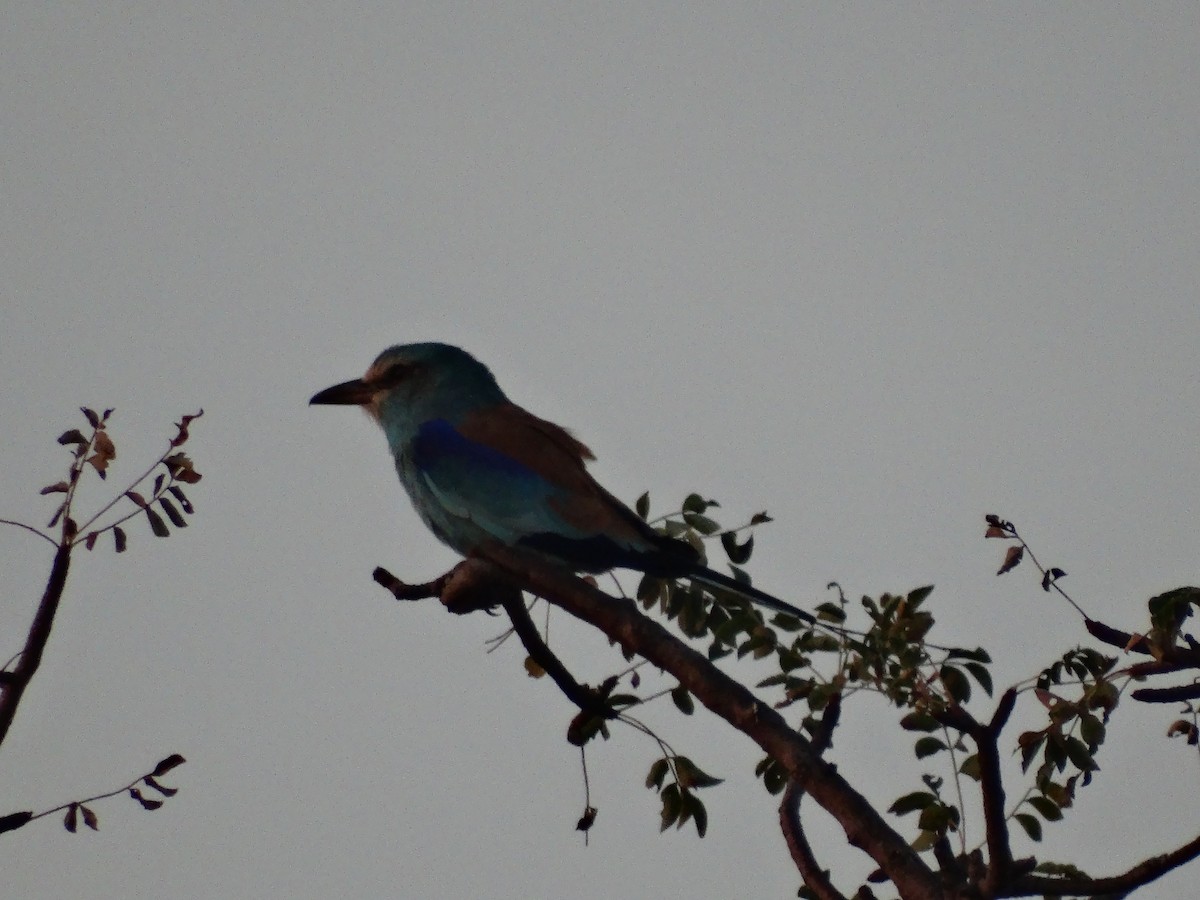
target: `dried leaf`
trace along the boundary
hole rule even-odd
[[[546,675],[546,670],[535,660],[531,656],[527,656],[524,662],[524,667],[530,678],[540,678]]]
[[[166,457],[164,461],[174,478],[179,481],[189,484],[194,484],[201,480],[201,474],[194,471],[193,464],[186,454],[180,452]]]
[[[33,817],[32,811],[21,811],[0,816],[0,833],[11,831],[21,827],[29,822]]]
[[[76,803],[71,803],[68,808],[64,818],[64,826],[67,831],[71,833],[75,833],[77,829],[77,819],[78,807]]]
[[[57,482],[58,483],[44,487],[39,492],[40,495],[45,495],[53,493],[66,493],[69,489],[68,483],[64,481]]]
[[[146,775],[143,780],[145,784],[166,796],[171,797],[178,793],[178,789],[167,787],[162,785],[151,775]]]
[[[1006,538],[1010,536],[1008,533],[998,526],[993,525],[988,527],[985,533],[985,538]]]
[[[185,528],[188,524],[173,504],[165,497],[159,498],[159,504],[173,525],[180,528]]]
[[[998,570],[997,575],[1003,574],[1013,569],[1019,564],[1023,557],[1024,548],[1019,545],[1015,545],[1008,548],[1004,561],[1000,569]]]
[[[70,429],[58,437],[57,442],[65,446],[71,444],[86,446],[89,440],[77,429]]]
[[[123,529],[118,526],[114,526],[113,531],[115,548],[115,552],[120,553],[125,552],[126,548],[126,534]]]
[[[89,808],[85,806],[80,806],[80,810],[85,825],[94,831],[98,831],[98,819],[95,813]]]
[[[196,414],[190,415],[184,415],[179,423],[176,423],[178,430],[177,435],[171,440],[170,445],[174,447],[179,446],[186,442],[189,437],[189,426],[191,422],[203,415],[203,409],[200,409]]]
[[[597,809],[593,807],[589,806],[578,821],[576,826],[577,830],[586,832],[590,830],[595,821],[597,814]]]
[[[195,511],[190,501],[186,496],[181,488],[175,485],[171,485],[167,490],[174,496],[185,513],[192,515]]]
[[[143,509],[147,507],[148,503],[140,493],[132,490],[125,491],[125,496],[127,497],[137,505]]]
[[[170,532],[166,524],[160,516],[153,510],[148,507],[144,510],[150,525],[151,531],[155,536],[164,538],[169,536]]]
[[[81,407],[81,410],[87,419],[91,427],[95,429],[100,427],[101,421],[97,413],[89,408]]]
[[[175,753],[165,758],[158,763],[151,774],[154,777],[160,777],[186,762],[186,760],[182,755]]]
[[[99,532],[95,531],[90,531],[85,538],[85,546],[88,551],[92,550],[99,536]]]
[[[140,804],[146,810],[155,810],[163,807],[163,801],[146,798],[142,794],[137,788],[130,788],[130,796]]]

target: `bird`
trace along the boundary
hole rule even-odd
[[[422,521],[439,540],[467,558],[490,543],[529,549],[576,572],[599,573],[622,567],[665,579],[685,578],[812,623],[812,615],[749,584],[708,568],[690,542],[661,534],[598,483],[585,468],[593,453],[566,429],[533,414],[509,400],[486,365],[461,348],[446,343],[424,342],[391,346],[378,355],[363,376],[322,390],[310,398],[309,405],[351,405],[361,407],[383,429],[400,481]]]

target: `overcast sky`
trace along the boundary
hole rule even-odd
[[[645,717],[724,784],[708,792],[710,836],[658,831],[656,797],[640,785],[657,747],[628,728],[589,749],[592,800],[601,810],[588,847],[572,828],[584,804],[577,751],[563,739],[572,710],[548,683],[528,680],[516,645],[484,653],[501,620],[393,603],[368,577],[379,563],[413,581],[442,573],[455,559],[421,527],[396,482],[381,434],[357,411],[305,406],[315,390],[360,374],[387,344],[434,338],[463,345],[489,364],[514,400],[571,428],[597,453],[596,476],[628,501],[648,488],[659,513],[694,489],[720,499],[729,524],[768,508],[752,568],[758,585],[806,606],[838,579],[853,597],[932,584],[941,641],[991,647],[1000,685],[1032,675],[1084,636],[1078,616],[1041,591],[1031,568],[996,578],[1001,547],[982,539],[984,512],[1014,519],[1092,616],[1137,629],[1152,594],[1197,580],[1200,282],[1200,8],[1193,4],[728,4],[6,4],[0,16],[0,177],[2,516],[44,524],[54,505],[36,489],[61,477],[68,456],[53,438],[81,422],[77,406],[111,407],[118,455],[110,480],[82,497],[97,504],[156,455],[179,415],[205,408],[189,447],[201,472],[192,527],[163,541],[134,526],[124,557],[101,549],[78,559],[45,661],[0,756],[0,811],[45,807],[119,785],[172,751],[190,759],[168,779],[181,793],[153,814],[122,798],[99,803],[100,833],[71,835],[45,820],[0,839],[5,894],[34,897],[791,897],[799,882],[777,829],[775,803],[751,777],[758,749],[703,712],[684,722],[662,703]],[[1121,709],[1099,778],[1037,852],[1107,875],[1200,831],[1196,753],[1161,737],[1176,711]],[[895,712],[871,701],[850,708],[835,748],[842,770],[884,804],[917,785]],[[1,532],[3,658],[18,649],[49,565],[48,545],[8,528]],[[583,679],[620,667],[610,647],[555,615],[556,645]],[[813,838],[848,890],[871,868],[815,813]],[[1178,898],[1196,881],[1194,867],[1143,894]]]

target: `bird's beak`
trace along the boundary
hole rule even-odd
[[[319,392],[310,399],[310,405],[365,405],[369,403],[374,395],[376,389],[361,379],[355,379],[325,389]]]

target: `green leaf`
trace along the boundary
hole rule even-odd
[[[639,496],[635,504],[635,510],[637,514],[643,521],[647,520],[650,506],[650,499],[648,491]]]
[[[959,768],[960,773],[977,781],[981,780],[981,766],[978,753],[969,756],[963,761]]]
[[[1066,750],[1068,758],[1076,767],[1085,772],[1099,769],[1087,747],[1082,741],[1074,737],[1067,737],[1066,742]]]
[[[711,518],[697,513],[685,512],[683,515],[684,521],[694,529],[704,535],[712,535],[721,530],[720,524]]]
[[[1040,822],[1035,816],[1025,813],[1019,813],[1014,815],[1014,819],[1020,824],[1030,839],[1039,843],[1042,839],[1042,827]]]
[[[653,763],[647,775],[645,783],[647,788],[656,789],[661,789],[665,777],[669,770],[669,764],[667,758],[660,758]]]
[[[910,591],[907,598],[909,608],[914,609],[924,601],[934,589],[934,585],[928,585]]]
[[[659,794],[662,802],[660,831],[664,831],[677,822],[681,812],[681,798],[678,784],[672,783],[663,789]]]
[[[751,556],[754,544],[754,538],[752,534],[740,545],[737,540],[737,533],[730,531],[722,532],[720,537],[723,548],[730,562],[739,565],[744,565]]]
[[[694,712],[694,703],[690,694],[686,687],[679,685],[670,692],[672,700],[678,709],[686,715],[692,715]]]
[[[713,777],[697,767],[689,758],[677,755],[674,759],[676,773],[681,787],[688,789],[699,789],[714,786],[722,783],[723,779]]]
[[[969,700],[971,693],[970,682],[960,669],[949,665],[943,665],[939,673],[942,681],[952,698],[960,704],[965,703]]]
[[[1058,821],[1062,819],[1063,815],[1060,806],[1049,798],[1044,796],[1030,796],[1026,802],[1035,809],[1048,821]]]
[[[941,739],[931,736],[926,736],[917,740],[914,746],[914,751],[916,758],[921,759],[930,756],[947,749],[946,745]]]
[[[706,808],[702,800],[698,797],[694,795],[690,795],[690,800],[692,816],[699,837],[704,838],[706,834],[708,825],[708,818]]]
[[[684,513],[703,513],[709,508],[721,505],[714,500],[707,500],[697,493],[691,493],[685,499],[680,510]]]
[[[993,692],[993,683],[990,673],[985,666],[977,662],[965,662],[963,666],[975,679],[980,685],[988,696],[992,696]]]
[[[932,732],[939,729],[940,725],[935,718],[927,713],[912,712],[905,715],[900,721],[900,726],[905,730],[925,732]]]
[[[908,793],[899,798],[888,808],[888,812],[898,815],[903,815],[918,810],[922,810],[932,804],[937,802],[937,798],[934,794],[924,791]]]

